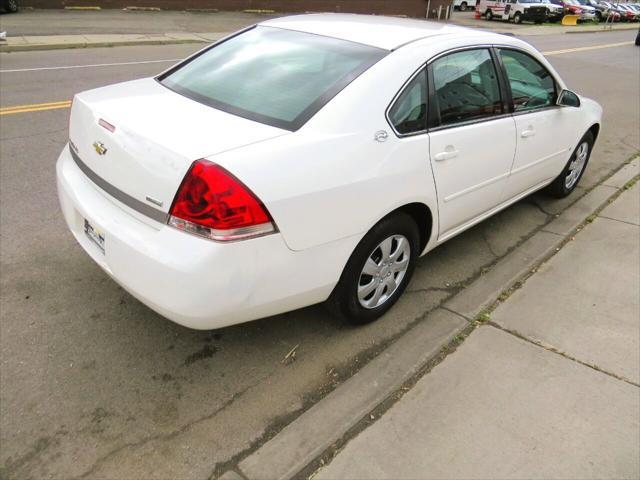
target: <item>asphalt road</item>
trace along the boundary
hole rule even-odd
[[[549,56],[570,87],[599,101],[605,107],[604,127],[580,188],[570,198],[557,202],[536,194],[442,246],[422,259],[408,291],[394,309],[376,324],[359,328],[345,327],[327,315],[321,305],[213,332],[194,332],[170,323],[129,296],[92,262],[67,231],[58,207],[55,186],[55,162],[67,139],[68,108],[0,116],[0,363],[0,478],[181,478],[206,479],[220,471],[226,462],[248,453],[415,323],[429,320],[425,314],[470,282],[611,171],[640,149],[639,48],[628,45],[570,52]],[[33,52],[0,54],[0,103],[2,107],[68,100],[74,92],[102,85],[154,74],[172,62],[35,70],[39,68],[176,59],[198,48],[192,45]],[[528,38],[544,52],[631,41],[635,32],[603,33]],[[295,361],[283,364],[282,358],[297,345]]]

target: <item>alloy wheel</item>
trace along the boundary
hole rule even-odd
[[[575,157],[570,163],[567,174],[565,178],[565,187],[568,189],[572,189],[580,177],[585,167],[589,152],[589,145],[586,141],[581,143],[576,151]]]
[[[361,306],[367,309],[371,309],[379,307],[386,303],[402,283],[404,279],[409,265],[411,248],[408,239],[402,235],[391,235],[376,246],[367,259],[359,277],[357,292],[359,302]]]

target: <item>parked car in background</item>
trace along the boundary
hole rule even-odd
[[[514,37],[431,22],[377,16],[322,14],[268,19],[200,51],[159,75],[78,93],[72,101],[68,141],[57,161],[57,182],[61,208],[69,230],[88,255],[111,277],[145,304],[175,322],[196,329],[219,328],[324,302],[337,317],[358,325],[373,321],[390,309],[407,287],[420,256],[541,188],[559,199],[572,194],[580,180],[601,127],[602,109],[599,103],[571,92],[551,64],[531,45]]]
[[[616,6],[617,7],[624,12],[625,20],[630,22],[637,21],[640,19],[640,14],[634,9],[629,5],[620,3],[617,3]]]
[[[563,7],[554,3],[550,0],[539,0],[547,6],[547,22],[553,22],[560,21],[564,15],[564,11]]]
[[[640,15],[640,4],[629,4],[629,8],[630,7],[635,10],[638,15]],[[639,17],[636,17],[636,21],[639,21],[640,19]]]
[[[10,13],[14,13],[18,11],[19,7],[18,2],[17,0],[0,0],[0,8],[1,8],[6,12]]]
[[[550,0],[558,5],[562,6],[564,10],[564,14],[577,15],[579,16],[580,21],[592,21],[596,19],[596,9],[592,7],[587,5],[583,5],[577,0]]]
[[[542,23],[549,19],[554,20],[561,17],[562,13],[562,8],[545,0],[481,0],[479,4],[479,10],[485,17],[485,19],[490,20],[496,19],[510,21],[517,23],[528,21],[535,23]]]
[[[595,0],[577,0],[583,5],[587,5],[595,8],[596,19],[599,21],[606,21],[613,22],[620,21],[621,15],[617,10],[613,9],[602,2]]]
[[[591,6],[581,2],[578,0],[566,0],[566,2],[574,6],[580,10],[580,20],[584,22],[585,21],[593,21],[597,20],[596,9]]]
[[[600,3],[607,6],[609,8],[613,11],[618,13],[620,16],[620,21],[629,21],[629,18],[626,11],[618,6],[617,4],[607,1],[601,1]]]
[[[468,10],[470,5],[475,5],[475,2],[471,3],[467,0],[454,0],[452,5],[454,10],[456,9],[462,12],[463,12]]]

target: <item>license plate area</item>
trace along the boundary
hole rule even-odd
[[[87,219],[84,219],[84,230],[85,234],[99,249],[104,255],[105,252],[105,234],[97,228],[92,225]]]

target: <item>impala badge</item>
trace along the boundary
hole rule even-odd
[[[93,146],[96,152],[100,155],[104,155],[107,153],[107,149],[102,142],[97,141],[93,143]]]

